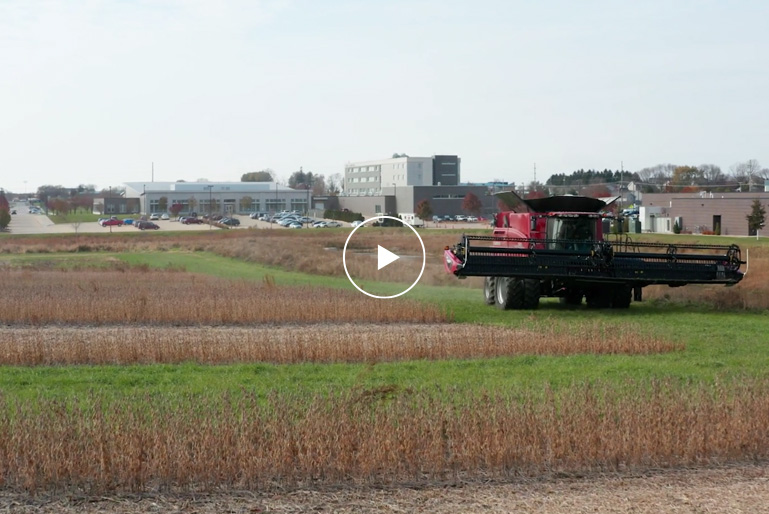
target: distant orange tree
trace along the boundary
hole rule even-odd
[[[421,219],[426,221],[432,217],[433,213],[432,207],[427,199],[424,199],[417,204],[415,214]]]

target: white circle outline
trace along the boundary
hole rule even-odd
[[[348,279],[357,290],[370,297],[378,299],[390,299],[398,297],[410,291],[419,281],[423,275],[426,263],[426,251],[423,241],[413,226],[407,222],[391,216],[376,216],[365,220],[351,231],[345,243],[343,250],[343,266]],[[422,247],[423,255],[423,264],[419,275],[415,281],[405,290],[395,295],[387,296],[383,296],[375,295],[366,291],[359,287],[351,277],[347,269],[346,262],[346,252],[349,241],[354,233],[361,227],[370,221],[380,219],[391,219],[398,222],[408,227],[417,237]]]

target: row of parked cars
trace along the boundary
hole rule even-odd
[[[113,216],[106,218],[99,218],[98,222],[102,227],[131,225],[141,230],[151,229],[152,230],[156,230],[160,228],[158,225],[151,221],[142,219],[138,220],[135,220],[131,218],[120,219],[115,216]]]
[[[480,222],[487,221],[486,217],[482,217],[459,215],[447,215],[443,216],[433,216],[432,221],[437,223],[444,222]]]
[[[279,224],[280,226],[297,229],[302,228],[305,226],[310,226],[314,228],[329,228],[342,227],[341,223],[335,221],[321,220],[316,220],[310,217],[304,216],[295,212],[283,212],[271,216],[264,214],[254,213],[258,216],[251,215],[252,218]]]

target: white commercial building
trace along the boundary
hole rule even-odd
[[[181,213],[195,212],[199,214],[220,214],[224,215],[236,213],[293,211],[306,212],[310,204],[311,190],[297,190],[271,182],[128,182],[123,184],[125,188],[125,198],[139,198],[141,214],[168,212],[173,204],[181,204]]]

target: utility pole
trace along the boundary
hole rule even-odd
[[[209,202],[208,207],[209,217],[208,215],[209,230],[213,229],[212,228],[212,191],[213,185],[207,185],[209,186],[204,186],[209,189]]]
[[[621,161],[621,169],[620,176],[619,191],[620,197],[619,201],[619,205],[620,213],[621,213],[623,205],[623,196],[622,187],[623,183],[624,167],[624,163],[625,162]]]

